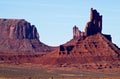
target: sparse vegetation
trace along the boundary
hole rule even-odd
[[[0,79],[119,79],[120,77],[120,72],[115,72],[117,73],[113,72],[114,73],[108,72],[98,72],[78,70],[68,70],[52,69],[45,68],[31,67],[27,67],[29,68],[25,67],[16,67],[18,66],[14,67],[16,66],[11,67],[7,66],[9,67],[4,66],[6,67],[1,66],[3,67],[0,66]]]

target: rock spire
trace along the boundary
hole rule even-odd
[[[102,15],[98,14],[100,13],[96,11],[98,10],[91,8],[90,13],[90,21],[86,24],[85,33],[86,36],[94,35],[95,34],[103,32],[102,31]]]
[[[100,15],[99,11],[98,13],[96,9],[91,8],[90,13],[90,21],[86,23],[85,31],[83,32],[81,32],[77,26],[74,26],[73,29],[73,39],[83,39],[88,36],[93,35],[98,33],[102,34],[102,15]],[[103,34],[110,42],[112,40],[110,35]]]

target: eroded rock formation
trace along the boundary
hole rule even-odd
[[[74,26],[73,29],[73,39],[83,39],[91,35],[98,34],[96,33],[101,33],[102,35],[102,15],[98,14],[100,13],[96,11],[98,10],[91,8],[90,13],[90,21],[87,23],[86,24],[85,31],[83,32],[81,32],[77,26]],[[111,35],[103,34],[109,41],[112,41]]]
[[[93,8],[91,8],[90,13],[90,21],[86,24],[85,33],[86,36],[93,35],[99,33],[103,32],[102,31],[102,15],[98,14],[100,13],[96,11],[98,10],[94,10]]]
[[[81,32],[76,25],[73,27],[73,38],[75,39],[80,37],[81,33]]]
[[[116,66],[118,65],[119,65],[120,54],[120,50],[116,45],[112,43],[111,39],[111,35],[103,34],[102,31],[102,16],[95,10],[91,9],[90,20],[90,22],[88,22],[86,27],[85,28],[85,32],[81,32],[76,25],[75,27],[74,25],[73,30],[73,39],[72,39],[66,43],[62,45],[60,45],[57,51],[55,51],[52,53],[40,58],[42,64],[56,65],[62,67],[60,66],[69,67],[75,67],[75,66],[82,70],[83,66],[81,68],[80,64],[81,65],[87,64],[86,67],[95,68],[97,69],[106,68],[106,65],[109,64],[110,64],[110,68],[115,66],[116,65],[112,65],[113,63],[111,62],[117,62]],[[46,61],[48,60],[52,62],[50,62]],[[120,66],[117,67],[120,68]],[[102,63],[104,62],[105,64]],[[89,66],[88,64],[89,62]],[[95,65],[96,63],[96,67]],[[97,65],[98,64],[100,65]]]
[[[85,68],[86,69],[106,69],[111,68],[109,69],[116,68],[120,68],[120,48],[119,48],[114,44],[112,43],[110,35],[104,34],[102,32],[102,16],[95,10],[91,9],[90,20],[87,24],[85,30],[85,32],[80,31],[77,26],[74,26],[73,29],[73,39],[72,39],[66,43],[61,45],[58,47],[55,48],[58,50],[53,51],[51,52],[51,47],[48,46],[44,44],[39,41],[39,36],[37,32],[37,30],[34,25],[32,25],[26,21],[25,20],[21,20],[1,19],[0,22],[0,37],[1,35],[0,41],[0,61],[4,63],[14,63],[18,64],[25,63],[33,63],[37,64],[50,66],[50,65],[59,67],[63,67],[74,68],[76,67],[81,70]],[[51,53],[47,53],[49,54],[41,53],[12,53],[15,52],[46,52],[50,51]],[[2,52],[10,52],[8,53],[1,53]]]
[[[10,38],[11,39],[39,39],[39,37],[36,27],[33,25],[32,25],[23,19],[0,19],[0,27],[1,25],[0,30],[0,34],[1,38],[0,39],[6,39]]]
[[[90,13],[90,21],[87,23],[86,24],[85,31],[83,32],[81,32],[77,26],[74,26],[73,29],[73,38],[75,39],[78,38],[76,39],[80,38],[84,39],[85,37],[99,33],[102,33],[102,15],[98,14],[100,13],[96,11],[98,10],[94,10],[93,8],[91,8]],[[107,37],[108,37],[108,36],[107,35]]]
[[[28,22],[23,19],[0,19],[0,52],[46,52],[51,51],[51,47],[48,46],[39,41],[39,35],[35,26],[30,24],[29,22]]]
[[[84,32],[81,32],[77,26],[75,25],[73,28],[73,39],[81,39],[79,38],[83,39],[85,36]]]
[[[84,32],[80,31],[78,27],[75,25],[73,28],[73,40],[68,43],[67,44],[66,46],[62,45],[61,44],[60,49],[60,53],[63,52],[64,53],[69,50],[65,49],[70,46],[69,45],[73,44],[70,42],[76,43],[75,46],[78,42],[79,41],[84,41],[86,37],[87,38],[90,36],[92,36],[96,34],[101,34],[101,36],[103,36],[110,41],[112,41],[111,35],[103,34],[102,31],[102,15],[98,14],[100,13],[96,11],[98,10],[96,10],[92,8],[91,7],[90,14],[90,21],[86,24],[85,31]],[[63,47],[64,47],[64,52],[63,50],[61,51],[61,46]],[[70,49],[69,53],[66,54],[70,54],[70,51],[73,51],[71,50]],[[78,49],[73,48],[76,50]],[[73,46],[75,47],[74,44]],[[78,48],[77,46],[76,48]],[[82,49],[81,50],[82,52]]]

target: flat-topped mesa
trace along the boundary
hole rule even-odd
[[[39,35],[35,26],[30,24],[30,23],[26,21],[23,19],[0,19],[0,35],[1,39],[39,39]]]
[[[102,15],[98,14],[100,13],[96,11],[98,10],[91,8],[90,13],[90,21],[86,24],[85,33],[86,36],[94,35],[95,34],[103,32],[102,31]]]

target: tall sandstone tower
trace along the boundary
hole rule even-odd
[[[86,23],[85,31],[84,32],[80,31],[78,27],[76,26],[73,27],[73,39],[83,39],[87,37],[88,36],[93,35],[98,33],[102,34],[110,41],[112,41],[111,37],[112,36],[108,35],[102,33],[102,15],[98,14],[100,13],[96,11],[98,10],[91,8],[90,11],[90,21]]]
[[[81,32],[76,25],[75,27],[74,25],[73,30],[73,37],[74,39],[79,38],[81,38],[92,35],[99,33],[102,33],[102,15],[98,14],[100,13],[96,11],[98,10],[91,8],[90,13],[90,21],[86,23],[85,32]]]
[[[90,21],[86,24],[85,33],[86,36],[94,35],[95,34],[103,32],[102,31],[102,15],[98,14],[100,13],[96,11],[98,10],[91,8],[90,13]]]

